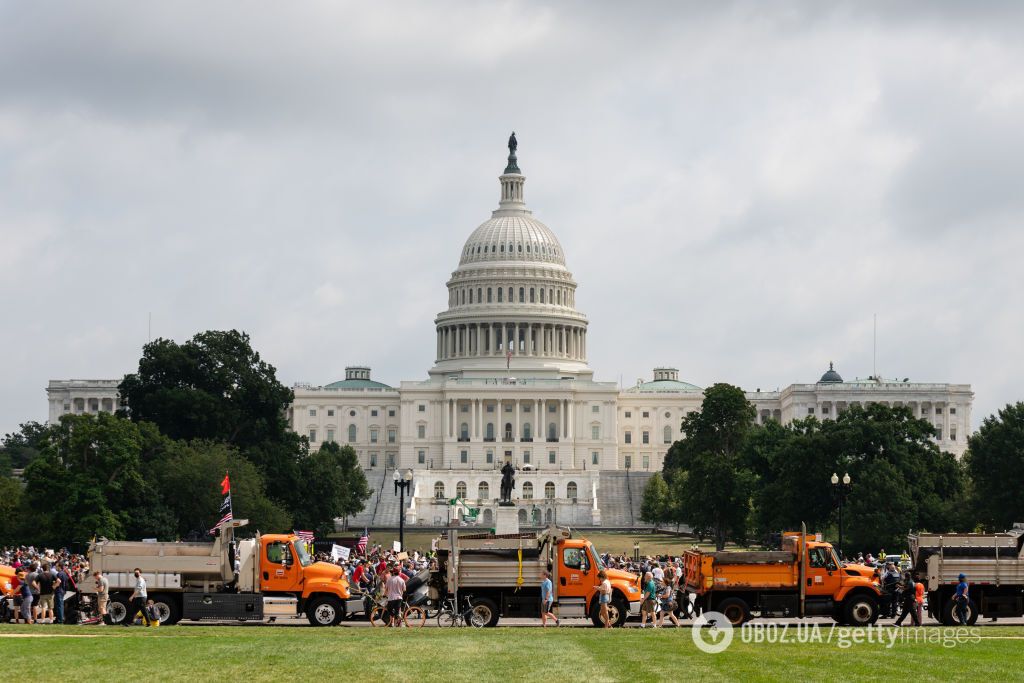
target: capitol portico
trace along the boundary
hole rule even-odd
[[[681,380],[675,367],[654,367],[652,379],[624,388],[614,382],[597,382],[587,360],[588,319],[576,306],[576,284],[555,233],[532,215],[525,202],[525,177],[519,169],[513,134],[507,166],[499,177],[499,207],[466,239],[447,285],[447,308],[436,315],[436,358],[424,381],[402,381],[397,388],[373,380],[369,366],[346,367],[344,380],[324,385],[296,385],[288,417],[292,429],[308,438],[312,449],[329,440],[354,447],[375,492],[366,511],[353,523],[379,526],[397,523],[398,503],[391,495],[388,475],[394,468],[413,469],[413,493],[405,518],[412,524],[445,524],[451,511],[448,500],[456,497],[481,510],[480,522],[490,524],[497,503],[501,463],[510,462],[519,467],[513,497],[521,523],[554,521],[574,525],[627,526],[638,522],[640,492],[649,474],[659,470],[668,447],[680,437],[682,417],[701,408],[703,389]],[[909,407],[914,415],[932,421],[938,446],[960,457],[966,449],[973,395],[970,385],[870,378],[845,381],[831,364],[817,382],[790,385],[778,391],[746,393],[761,424],[771,419],[783,423],[810,416],[831,420],[851,406],[875,403]],[[83,412],[73,389],[51,381],[51,421],[61,404],[66,412]],[[111,387],[97,386],[100,407]]]

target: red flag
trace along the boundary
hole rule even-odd
[[[230,483],[228,474],[226,473],[224,478],[221,483],[222,494],[228,494],[230,491]]]

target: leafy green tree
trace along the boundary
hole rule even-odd
[[[25,469],[25,503],[32,516],[31,530],[38,536],[31,541],[62,545],[87,540],[95,535],[117,539],[129,537],[168,535],[170,517],[162,509],[160,497],[143,476],[143,462],[162,446],[164,440],[151,425],[138,425],[106,412],[95,415],[64,415],[59,424],[48,427],[40,440],[41,452]]]
[[[1014,522],[1024,521],[1024,491],[1021,484],[1021,477],[1024,472],[1024,401],[1006,405],[995,415],[986,417],[978,431],[968,439],[969,449],[964,459],[973,484],[972,503],[978,522],[990,531],[1000,531],[1010,528]]]
[[[742,458],[743,449],[752,429],[755,412],[740,388],[726,384],[716,384],[706,390],[701,411],[687,416],[682,421],[683,439],[673,444],[666,456],[663,471],[669,482],[681,474],[685,474],[686,484],[677,489],[679,518],[694,527],[712,530],[717,549],[723,549],[728,538],[745,541],[754,476]]]
[[[258,469],[234,448],[226,444],[208,441],[178,442],[169,443],[164,459],[156,466],[155,478],[169,508],[177,519],[175,534],[183,538],[208,538],[208,532],[219,519],[219,512],[223,497],[220,486],[225,474],[229,473],[234,517],[238,519],[249,519],[249,529],[267,532],[282,532],[291,529],[291,517],[285,509],[266,495],[264,480]]]
[[[648,481],[643,492],[641,506],[641,519],[650,523],[657,525],[670,521],[669,488],[661,473],[655,473]]]
[[[301,471],[303,502],[295,518],[298,525],[315,531],[318,537],[323,537],[335,531],[335,518],[343,518],[347,527],[347,518],[364,509],[365,502],[370,496],[369,486],[364,473],[359,465],[356,453],[350,446],[341,446],[333,442],[327,442],[303,460],[300,467]]]
[[[4,468],[23,469],[30,462],[39,455],[42,445],[42,441],[47,429],[47,425],[32,421],[20,425],[19,431],[5,435],[0,446],[0,471]]]
[[[25,520],[21,508],[23,488],[20,482],[8,476],[0,476],[0,545],[16,544],[21,540],[20,533]]]

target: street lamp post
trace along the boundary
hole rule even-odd
[[[833,495],[838,507],[839,517],[838,521],[839,525],[839,553],[840,561],[844,559],[843,517],[843,509],[845,500],[849,493],[851,488],[851,476],[845,472],[841,480],[837,474],[834,472],[830,479],[833,489]]]
[[[404,500],[405,492],[410,488],[413,476],[413,472],[411,468],[402,475],[397,468],[393,472],[393,477],[395,490],[400,496],[399,536],[400,549],[404,551]]]

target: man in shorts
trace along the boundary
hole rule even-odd
[[[656,628],[655,618],[657,597],[657,586],[653,578],[652,572],[648,571],[644,573],[643,582],[643,602],[641,608],[641,623],[640,628],[645,628],[648,618],[650,618],[652,628]]]
[[[51,572],[50,567],[48,563],[43,563],[36,577],[36,581],[39,587],[39,614],[37,621],[44,622],[49,617],[49,623],[53,623],[55,618],[54,607],[54,596],[56,585],[58,581],[56,575]]]
[[[107,578],[103,576],[101,572],[97,569],[93,574],[95,580],[98,612],[101,619],[100,623],[106,625],[108,622],[107,610],[109,599],[109,582]]]
[[[550,573],[546,570],[542,570],[541,595],[541,613],[542,627],[546,627],[548,618],[551,618],[557,627],[559,624],[558,618],[552,613],[553,599],[553,584],[550,577]]]

